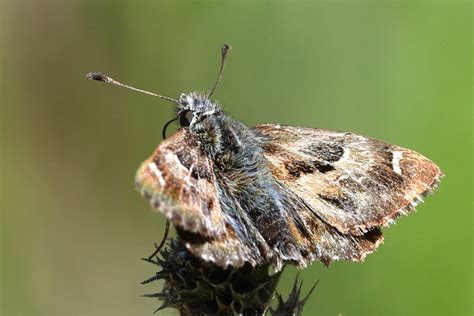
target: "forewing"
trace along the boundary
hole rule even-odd
[[[264,152],[274,177],[303,200],[306,205],[320,218],[343,234],[362,235],[375,228],[389,225],[397,217],[410,211],[437,185],[442,173],[434,163],[422,155],[410,150],[354,134],[327,130],[273,125],[262,125],[254,128],[262,136]]]
[[[232,228],[227,224],[221,209],[219,198],[215,187],[216,181],[213,169],[213,162],[202,152],[195,136],[187,129],[180,129],[174,134],[162,141],[150,158],[143,162],[136,174],[136,186],[142,195],[149,201],[152,208],[164,214],[176,227],[179,235],[180,233],[188,249],[201,258],[212,261],[224,267],[228,265],[240,266],[247,262],[257,263],[252,258],[252,251],[238,239]]]
[[[186,129],[181,129],[170,137],[162,141],[150,158],[143,162],[136,174],[136,186],[143,196],[149,200],[152,207],[161,212],[176,225],[180,226],[187,231],[198,233],[204,236],[215,238],[225,233],[225,225],[214,185],[215,176],[212,170],[212,162],[201,151],[194,136]]]

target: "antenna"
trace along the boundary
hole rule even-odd
[[[221,49],[221,63],[219,73],[217,78],[208,96],[209,99],[213,94],[222,76],[227,55],[228,51],[231,50],[231,46],[228,44],[224,44]]]
[[[121,83],[106,75],[98,72],[91,72],[86,75],[86,79],[100,81],[106,83],[111,84],[129,89],[138,92],[142,93],[163,99],[169,101],[173,103],[178,104],[178,101],[174,99],[144,90],[140,89]]]

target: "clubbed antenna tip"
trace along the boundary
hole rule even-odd
[[[99,72],[90,72],[86,74],[86,79],[99,81],[110,84],[122,87],[131,90],[145,94],[160,98],[171,102],[178,105],[178,101],[175,99],[160,95],[156,93],[151,92],[141,89],[135,88],[135,87],[124,84],[112,78],[111,77]]]
[[[221,49],[221,60],[220,69],[216,80],[208,96],[209,99],[213,94],[222,76],[227,56],[229,50],[231,50],[231,46],[228,44],[224,44]]]
[[[86,79],[91,80],[93,80],[105,82],[108,80],[106,80],[107,76],[103,75],[102,73],[96,72],[90,72],[86,74]]]

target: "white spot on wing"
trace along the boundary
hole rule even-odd
[[[344,150],[342,158],[347,160],[348,159],[349,159],[350,152],[351,152],[350,148],[344,148]]]
[[[403,152],[399,151],[393,151],[392,166],[394,172],[398,174],[401,174],[402,172],[400,166],[400,161],[402,158]]]
[[[160,170],[157,167],[155,163],[156,162],[151,162],[149,163],[148,164],[148,168],[154,173],[157,178],[159,182],[160,186],[164,186],[165,182],[162,176],[162,174]]]

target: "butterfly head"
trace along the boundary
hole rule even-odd
[[[191,131],[200,131],[199,127],[203,122],[211,117],[216,117],[221,115],[221,107],[216,103],[211,101],[211,99],[206,95],[195,92],[184,94],[181,95],[176,104],[176,111],[178,120],[181,127],[189,127]]]

